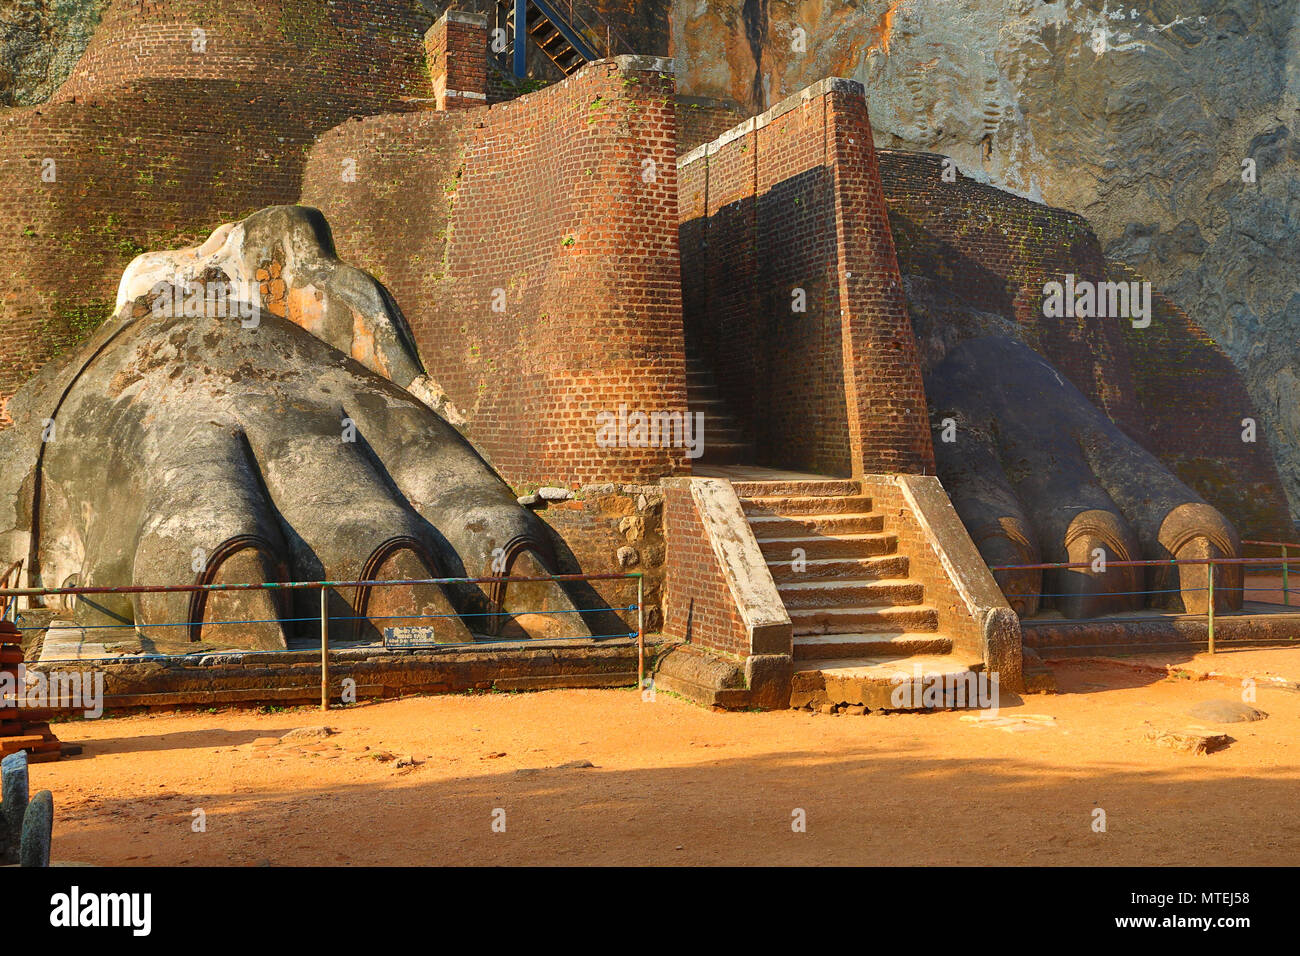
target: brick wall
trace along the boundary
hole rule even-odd
[[[1123,324],[1124,341],[1129,351],[1136,397],[1145,417],[1148,440],[1144,442],[1177,476],[1223,512],[1234,524],[1244,539],[1293,541],[1295,535],[1288,504],[1262,422],[1238,370],[1212,337],[1162,294],[1154,293],[1152,325],[1144,330]],[[1108,263],[1111,278],[1118,282],[1139,280],[1138,274],[1120,264]],[[1255,443],[1243,442],[1243,420],[1250,417],[1256,423]]]
[[[666,61],[622,58],[591,65],[568,80],[514,101],[476,110],[352,120],[322,137],[311,153],[301,200],[322,210],[332,223],[341,256],[375,273],[392,290],[407,316],[429,373],[467,420],[465,431],[506,479],[516,484],[646,483],[688,469],[681,448],[600,447],[597,413],[630,410],[684,412],[685,381],[675,209],[674,90]],[[356,160],[357,182],[340,184],[338,172],[345,158]]]
[[[933,456],[918,357],[898,275],[861,85],[843,80],[822,82],[682,158],[679,171],[684,321],[688,348],[703,355],[713,368],[717,384],[761,464],[841,475],[896,471],[933,472]]]
[[[472,15],[449,10],[425,35],[427,62],[437,108],[441,110],[470,108],[486,105],[488,89],[488,18],[483,15]]]
[[[667,483],[664,488],[664,538],[671,543],[672,555],[665,568],[664,635],[684,640],[700,648],[734,658],[746,658],[750,653],[748,631],[732,596],[730,588],[718,564],[715,552],[706,532],[688,483]]]
[[[958,175],[953,183],[943,181],[943,157],[882,149],[879,160],[900,270],[965,307],[1015,319],[1027,344],[1043,355],[1124,431],[1163,460],[1185,482],[1223,512],[1245,537],[1273,537],[1290,531],[1286,500],[1264,435],[1253,445],[1241,442],[1241,418],[1256,416],[1238,372],[1209,336],[1162,296],[1153,293],[1152,326],[1137,330],[1125,319],[1043,317],[1042,284],[1068,273],[1093,281],[1141,279],[1107,260],[1086,221],[1077,215],[1032,202]]]
[[[297,89],[326,91],[341,107],[368,111],[404,98],[429,96],[421,37],[432,21],[418,0],[116,0],[106,6],[91,43],[54,100],[91,97],[110,88],[149,79],[241,81],[257,84],[275,78]],[[263,116],[276,110],[276,100],[262,103]],[[288,117],[299,122],[307,118],[289,113]]]
[[[747,118],[744,109],[734,102],[703,97],[677,96],[676,101],[676,117],[677,149],[679,154],[685,154],[718,137]]]
[[[430,19],[413,0],[329,3],[325,0],[232,0],[218,4],[189,0],[149,3],[128,1],[111,5],[77,69],[49,105],[0,112],[0,261],[0,325],[6,336],[0,355],[0,424],[9,395],[40,365],[88,335],[110,312],[122,270],[138,252],[196,242],[222,221],[237,220],[266,205],[296,201],[307,148],[316,135],[355,113],[413,109],[430,96],[421,39]],[[195,50],[195,29],[204,29],[202,50]],[[53,160],[53,182],[41,177]]]
[[[1045,318],[1042,313],[1043,283],[1069,273],[1098,282],[1105,278],[1105,261],[1098,242],[1083,217],[1036,203],[958,175],[955,182],[943,182],[943,156],[881,149],[879,161],[899,265],[904,275],[924,276],[940,284],[971,308],[1016,319],[1028,345],[1043,355],[1131,436],[1140,441],[1145,428],[1133,397],[1132,376],[1119,322],[1076,318]]]

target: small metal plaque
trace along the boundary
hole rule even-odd
[[[383,632],[385,648],[406,648],[434,646],[442,644],[432,626],[399,626],[397,627],[386,627]]]

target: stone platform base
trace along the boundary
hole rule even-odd
[[[1044,658],[1120,656],[1149,653],[1163,648],[1204,649],[1209,644],[1206,615],[1148,613],[1140,616],[1095,619],[1086,621],[1024,619],[1021,623],[1024,646]],[[1222,648],[1300,644],[1300,609],[1284,610],[1274,605],[1247,604],[1243,611],[1215,616],[1215,643]]]
[[[524,691],[563,688],[635,687],[637,679],[637,645],[632,639],[594,641],[590,639],[482,645],[459,645],[430,649],[389,650],[376,646],[344,648],[330,652],[329,699],[342,702],[345,681],[354,681],[356,701],[396,698],[409,695],[482,691]],[[282,705],[320,703],[320,654],[318,649],[281,652],[231,652],[154,658],[130,657],[96,661],[61,661],[36,664],[31,670],[92,670],[104,673],[104,710],[108,711],[195,706]],[[649,673],[668,645],[656,639],[646,641],[646,668]]]

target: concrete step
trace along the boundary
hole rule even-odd
[[[794,638],[794,657],[796,661],[873,657],[884,659],[896,659],[919,655],[939,655],[952,653],[951,638],[934,633],[897,631],[836,634],[802,635]],[[796,669],[803,669],[803,663],[796,663]]]
[[[893,554],[897,548],[897,536],[892,533],[865,533],[833,536],[808,536],[804,535],[760,540],[759,545],[763,554],[772,561],[790,561],[799,556],[807,560],[830,558],[863,558]],[[795,548],[802,551],[802,555],[794,555]]]
[[[923,710],[936,706],[972,708],[984,703],[993,688],[982,677],[983,662],[955,655],[924,655],[904,658],[875,656],[841,659],[808,660],[797,663],[792,683],[790,706],[816,708],[828,704],[862,705],[871,710]]]
[[[879,532],[883,530],[883,516],[865,513],[829,513],[816,515],[755,515],[748,518],[749,523],[759,541],[772,538],[786,538],[798,536],[833,536]]]
[[[762,481],[732,481],[733,489],[740,498],[801,496],[812,497],[860,495],[861,491],[857,483],[851,480],[829,479],[781,479]]]
[[[798,565],[802,570],[795,570],[795,562],[787,557],[781,560],[767,561],[769,570],[778,586],[785,581],[828,582],[840,579],[864,580],[871,579],[891,579],[906,578],[909,571],[909,560],[905,555],[893,554],[879,557],[849,558],[826,558],[805,560]]]
[[[843,513],[870,513],[872,509],[872,498],[860,495],[805,497],[784,496],[743,498],[741,503],[746,515],[801,515]]]
[[[825,608],[838,607],[912,606],[921,604],[924,599],[924,586],[918,581],[904,579],[900,580],[839,580],[815,582],[799,581],[778,584],[778,591],[787,609]]]
[[[902,607],[894,606],[884,607],[786,608],[793,626],[793,635],[828,634],[881,631],[935,632],[939,628],[936,608],[924,605],[913,605]]]

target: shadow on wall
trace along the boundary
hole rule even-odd
[[[704,359],[745,440],[754,446],[757,464],[833,476],[852,474],[841,325],[841,302],[837,270],[834,176],[821,165],[774,184],[759,196],[749,195],[718,206],[710,216],[691,219],[680,226],[683,286],[683,319],[688,353]]]

